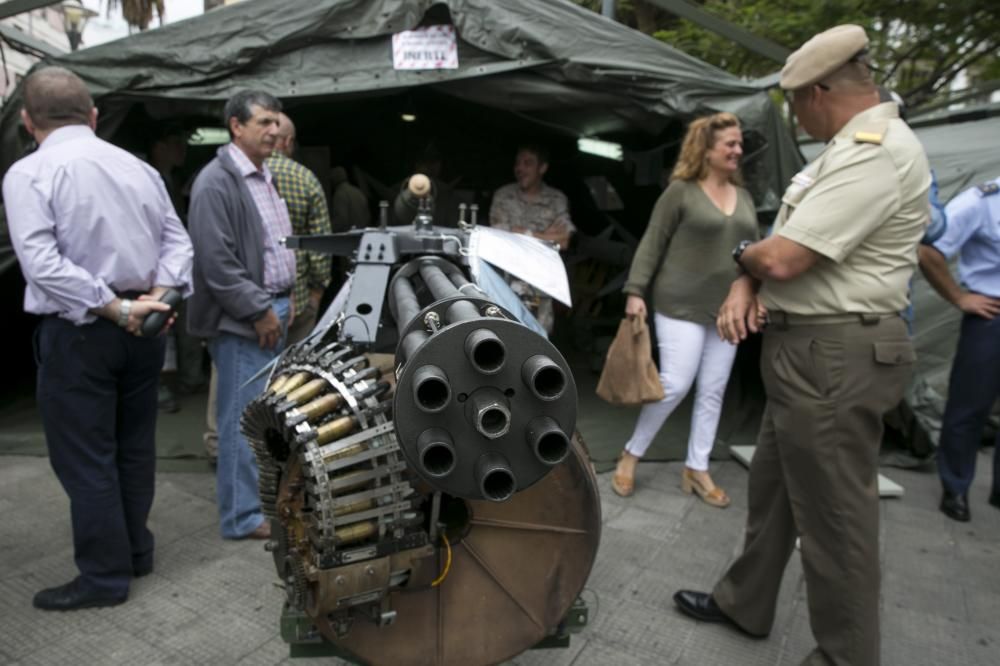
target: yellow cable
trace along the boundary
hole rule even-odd
[[[452,561],[452,552],[450,543],[443,531],[442,531],[441,536],[444,542],[446,548],[447,554],[445,565],[439,577],[431,583],[432,588],[438,586],[448,575]]]

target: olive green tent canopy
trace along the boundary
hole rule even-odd
[[[98,132],[110,138],[131,106],[142,103],[153,118],[197,113],[216,116],[222,101],[241,88],[264,89],[288,104],[328,102],[391,94],[422,87],[481,106],[513,113],[570,137],[628,136],[646,148],[670,126],[707,112],[725,110],[738,114],[753,141],[747,168],[753,172],[750,184],[761,209],[776,209],[784,185],[801,161],[779,114],[763,90],[629,28],[564,0],[299,0],[279,2],[251,0],[210,11],[204,15],[46,61],[74,70],[87,83],[102,113]],[[452,23],[458,35],[458,69],[403,71],[393,69],[391,41],[395,33],[435,23]],[[1,173],[24,151],[17,127],[20,91],[16,90],[5,106],[0,121]]]

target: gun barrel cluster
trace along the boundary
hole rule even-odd
[[[393,409],[401,448],[414,469],[437,490],[462,498],[504,501],[536,482],[567,457],[575,421],[576,391],[569,368],[553,345],[515,320],[464,277],[456,265],[438,257],[424,257],[398,270],[390,289],[396,324],[402,337],[397,351],[398,381]]]

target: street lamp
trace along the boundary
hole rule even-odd
[[[69,41],[71,51],[76,51],[81,43],[82,37],[82,33],[89,19],[98,15],[98,12],[82,6],[81,0],[68,0],[61,5],[64,29]]]

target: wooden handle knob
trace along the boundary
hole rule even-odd
[[[426,196],[430,193],[431,185],[430,179],[424,174],[416,173],[408,180],[408,188],[412,194],[418,197],[422,197]]]

